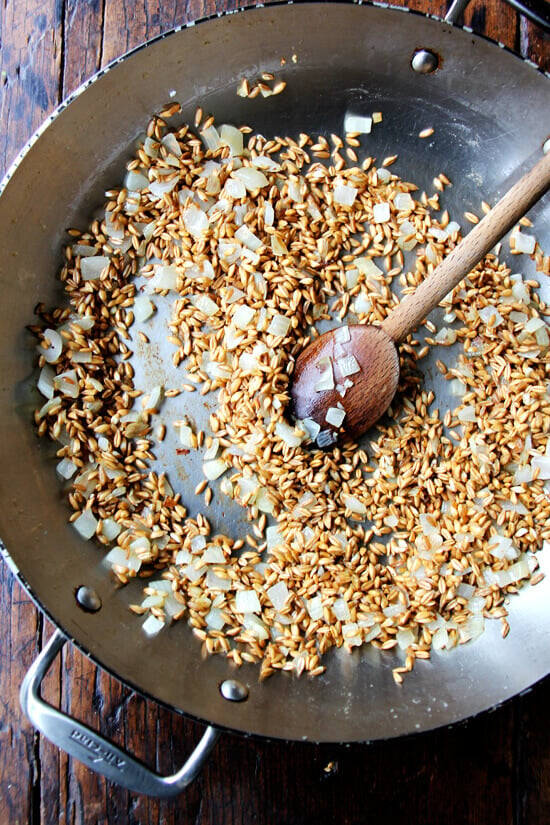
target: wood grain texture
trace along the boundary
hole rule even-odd
[[[17,699],[21,679],[51,630],[3,563],[0,567],[0,825],[185,825],[303,825],[333,823],[340,825],[494,825],[546,825],[550,820],[550,718],[547,699],[550,679],[507,705],[459,727],[393,742],[349,747],[257,741],[229,736],[223,737],[199,780],[180,798],[169,803],[138,797],[105,782],[39,737],[22,716]],[[62,99],[99,68],[140,43],[185,22],[243,4],[221,0],[4,0],[0,7],[0,174],[4,171],[32,133]],[[66,648],[44,683],[44,696],[167,774],[179,767],[201,734],[202,727],[145,700],[96,668],[75,649]],[[498,0],[476,1],[466,11],[465,22],[550,70],[550,41]],[[447,4],[439,0],[413,0],[412,8],[443,15]]]

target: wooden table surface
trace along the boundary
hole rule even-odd
[[[231,735],[223,736],[197,783],[175,801],[161,802],[132,794],[111,785],[53,747],[30,727],[18,705],[18,689],[27,670],[52,630],[15,581],[4,562],[0,565],[0,825],[69,823],[73,824],[193,825],[303,825],[307,823],[433,825],[545,825],[550,822],[550,678],[508,704],[456,728],[387,743],[346,747],[253,741]],[[140,43],[184,22],[242,5],[231,0],[3,0],[0,6],[0,176],[25,142],[58,103],[98,69]],[[47,680],[45,696],[166,774],[179,768],[201,733],[201,727],[135,695],[68,646]],[[550,70],[550,39],[499,0],[473,1],[465,14],[464,22]],[[443,16],[446,3],[436,0],[414,0],[411,7]]]

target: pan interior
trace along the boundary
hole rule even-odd
[[[55,306],[60,293],[55,281],[66,227],[85,227],[104,198],[104,190],[117,184],[150,115],[174,97],[183,104],[182,120],[191,121],[197,104],[221,122],[246,123],[262,135],[342,134],[345,115],[383,111],[384,125],[369,136],[369,151],[376,159],[397,153],[396,171],[426,189],[442,170],[453,182],[444,199],[452,216],[479,209],[480,200],[494,201],[537,156],[547,135],[541,112],[550,110],[549,79],[508,53],[467,33],[422,17],[393,10],[337,4],[301,4],[252,10],[177,32],[144,48],[103,74],[65,107],[19,162],[0,200],[1,358],[0,453],[4,469],[0,482],[0,532],[21,578],[45,610],[96,661],[139,690],[172,707],[224,727],[265,736],[321,741],[360,741],[396,736],[452,723],[501,702],[548,674],[549,632],[543,624],[550,584],[527,589],[510,606],[511,635],[503,641],[497,623],[491,623],[481,638],[454,651],[435,653],[429,662],[419,663],[400,689],[395,686],[391,672],[397,660],[373,649],[329,654],[327,672],[315,680],[282,674],[259,684],[255,666],[236,669],[219,656],[201,661],[198,644],[182,622],[149,641],[127,605],[140,600],[141,587],[136,583],[115,591],[97,548],[80,540],[66,523],[68,510],[55,483],[51,447],[37,440],[30,420],[37,401],[33,368],[34,345],[25,331],[38,300]],[[177,382],[168,350],[163,351],[161,335],[153,358],[141,358],[136,344],[136,382]],[[285,93],[268,99],[244,100],[235,94],[242,77],[256,77],[270,71],[288,81]],[[202,477],[200,462],[188,461],[169,479],[193,509],[198,506],[190,492]],[[248,527],[240,511],[215,505],[211,515],[215,528],[237,535]],[[432,75],[418,75],[410,67],[411,56],[420,45],[440,55],[440,69]],[[72,595],[82,583],[97,589],[104,607],[95,615],[81,612]],[[227,703],[218,690],[225,678],[237,678],[249,685],[249,700],[240,704]],[[532,211],[540,244],[550,249],[550,209],[545,201]],[[156,455],[159,468],[172,467],[175,442],[169,435]],[[419,131],[429,126],[435,130],[429,141],[418,140]],[[523,273],[536,275],[531,261]],[[435,371],[427,370],[439,392]],[[545,552],[541,553],[541,568],[548,566]]]

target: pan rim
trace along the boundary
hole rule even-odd
[[[27,142],[10,166],[0,184],[0,197],[11,178],[30,150],[53,120],[90,86],[127,58],[157,43],[186,29],[217,19],[233,16],[237,12],[226,12],[222,15],[210,15],[172,29],[146,41],[131,49],[96,72],[65,99],[44,122]],[[142,687],[137,687],[127,678],[122,678],[116,671],[102,663],[96,655],[88,651],[85,646],[72,637],[42,604],[15,563],[7,548],[2,548],[2,553],[10,568],[26,592],[44,615],[69,638],[86,657],[130,689],[172,711],[204,724],[210,724],[206,720],[182,710],[151,694]],[[466,717],[425,729],[420,732],[399,733],[375,740],[380,741],[406,735],[416,735],[443,727],[451,727],[500,706],[513,697],[508,697],[497,703]],[[298,4],[283,0],[270,5],[266,8],[299,5],[337,6],[341,3],[319,3],[315,0],[299,0]],[[412,11],[409,9],[392,7],[388,8],[385,4],[373,2],[345,2],[349,6],[362,5],[383,8],[388,11]],[[455,26],[431,15],[412,10],[413,14],[432,20],[435,25],[439,24],[464,30],[464,26]],[[217,727],[245,736],[257,736],[263,739],[278,738],[247,732],[215,723]],[[506,49],[510,54],[526,63],[546,76],[550,75],[512,50]],[[252,6],[238,9],[243,12],[260,11],[261,7]],[[473,35],[497,46],[496,41],[482,35]],[[530,689],[547,677],[543,677],[526,689]],[[367,739],[347,740],[348,741],[367,742],[372,740]],[[280,738],[286,741],[296,741],[284,737]]]

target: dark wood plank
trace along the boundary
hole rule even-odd
[[[91,0],[91,2],[82,2],[82,0],[67,0],[62,5],[61,21],[63,34],[63,56],[61,80],[61,94],[65,98],[96,72],[102,64],[103,46],[103,3],[99,0]]]
[[[522,825],[546,823],[550,820],[550,716],[548,712],[548,693],[550,686],[550,679],[546,679],[530,692],[517,700],[518,716],[518,726],[515,745],[515,772],[514,779],[516,787],[516,821]]]
[[[0,156],[2,160],[2,173],[35,130],[59,102],[59,76],[62,48],[62,36],[59,12],[61,5],[53,0],[28,0],[24,3],[8,0],[3,4],[1,29],[2,47],[0,55],[0,119],[2,126],[0,133]]]
[[[38,736],[27,721],[22,719],[18,701],[18,691],[26,671],[39,652],[38,644],[41,618],[5,564],[0,564],[0,595],[2,630],[2,641],[0,645],[0,822],[22,825],[32,821],[38,804],[40,775]]]
[[[544,32],[538,27],[526,20],[521,23],[521,48],[524,56],[533,61],[545,71],[550,72],[550,34]]]

